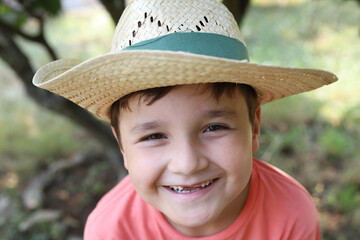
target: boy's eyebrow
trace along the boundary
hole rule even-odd
[[[157,120],[153,121],[136,124],[130,131],[133,133],[137,133],[152,130],[160,127],[160,121],[155,121]],[[212,110],[205,112],[205,114],[203,116],[204,118],[209,119],[213,118],[222,117],[229,118],[237,116],[237,114],[235,111],[221,110]]]
[[[206,112],[205,117],[206,118],[213,118],[222,117],[229,118],[234,117],[238,115],[235,111],[227,110],[213,110]]]
[[[160,125],[159,121],[149,121],[151,122],[146,122],[135,125],[131,130],[131,132],[136,133],[150,130],[158,128]]]

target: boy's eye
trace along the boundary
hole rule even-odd
[[[141,137],[141,141],[145,141],[156,140],[161,139],[166,137],[164,135],[159,133],[154,133],[156,134],[152,134],[142,138]]]
[[[206,128],[204,132],[212,132],[222,130],[228,129],[228,127],[222,125],[214,124],[215,125],[211,125]]]

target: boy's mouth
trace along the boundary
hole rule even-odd
[[[205,182],[191,186],[174,186],[176,185],[169,186],[167,187],[171,190],[178,193],[182,193],[182,194],[195,192],[206,188],[210,186],[213,182],[217,180],[218,179],[212,179],[214,180],[209,180]]]

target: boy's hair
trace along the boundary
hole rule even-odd
[[[126,109],[131,111],[129,104],[129,99],[135,95],[140,95],[139,100],[143,99],[146,105],[151,105],[158,100],[163,97],[177,86],[169,86],[167,87],[160,87],[149,89],[137,91],[129,94],[121,98],[112,104],[110,112],[110,121],[111,125],[114,129],[118,139],[120,147],[121,145],[120,133],[119,124],[119,118],[120,110]],[[223,94],[226,93],[228,97],[233,97],[236,90],[240,91],[244,98],[248,109],[248,115],[250,123],[253,125],[255,116],[256,109],[259,104],[257,95],[255,91],[251,86],[243,84],[230,83],[226,82],[227,83],[206,83],[205,85],[204,92],[211,90],[212,97],[213,97],[218,101]]]

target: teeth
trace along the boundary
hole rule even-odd
[[[193,187],[189,187],[185,190],[184,191],[184,187],[178,186],[169,186],[170,188],[171,189],[179,193],[188,193],[196,191],[200,189],[200,188],[204,188],[209,186],[212,182],[213,184],[213,180],[209,180],[201,184],[192,186]]]
[[[182,191],[183,189],[183,188],[179,186],[178,187],[174,187],[172,188],[176,191]]]
[[[212,180],[210,180],[205,183],[201,184],[201,187],[205,187],[209,185],[214,181]]]

